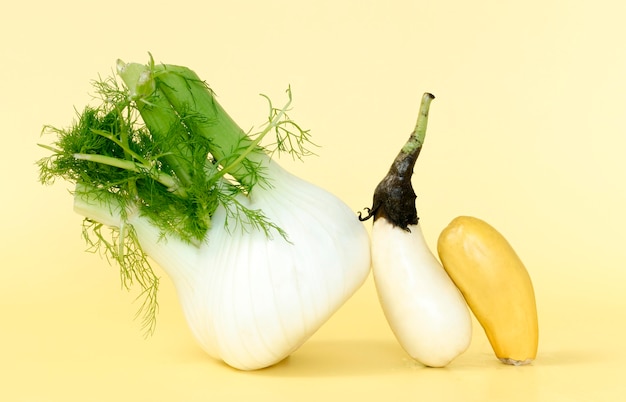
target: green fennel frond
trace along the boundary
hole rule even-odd
[[[316,155],[308,146],[318,147],[312,142],[311,137],[310,130],[303,128],[289,117],[288,113],[292,100],[292,94],[291,87],[288,87],[286,91],[288,98],[288,102],[281,108],[274,107],[273,103],[269,97],[263,94],[260,95],[267,100],[269,109],[268,120],[265,126],[274,132],[275,138],[274,142],[267,145],[266,148],[269,152],[287,153],[294,159],[302,159],[307,156]]]
[[[259,231],[270,238],[277,234],[287,240],[287,234],[261,211],[248,208],[242,200],[250,195],[257,183],[264,188],[271,188],[271,178],[267,177],[266,160],[275,153],[285,153],[299,159],[312,154],[310,132],[292,120],[288,114],[292,101],[291,87],[286,90],[288,100],[283,107],[275,107],[269,97],[262,95],[267,101],[269,109],[267,120],[257,131],[244,132],[230,117],[217,101],[213,90],[190,69],[176,65],[155,64],[152,57],[148,65],[117,63],[118,75],[92,80],[97,104],[77,112],[76,120],[67,128],[45,126],[42,134],[55,136],[53,144],[40,144],[51,154],[37,161],[40,183],[49,184],[62,179],[80,186],[86,197],[101,203],[103,208],[114,203],[121,213],[121,227],[106,228],[102,223],[87,219],[83,227],[83,235],[90,251],[97,251],[119,266],[123,288],[139,285],[142,302],[139,312],[148,333],[152,333],[157,309],[156,296],[158,281],[139,243],[132,225],[126,223],[125,211],[133,209],[151,221],[164,235],[176,237],[194,246],[210,240],[207,236],[215,212],[222,206],[227,214],[226,230]]]
[[[141,299],[141,305],[137,312],[137,317],[142,316],[142,328],[147,335],[151,335],[155,329],[158,308],[157,295],[159,284],[159,279],[155,274],[145,254],[142,250],[133,227],[129,224],[119,228],[106,227],[101,223],[86,218],[83,221],[82,236],[87,245],[87,251],[101,255],[110,263],[116,263],[120,268],[120,274],[121,284],[124,289],[130,290],[135,283],[141,287],[141,292],[137,299]]]
[[[261,210],[248,208],[242,201],[237,189],[233,189],[230,193],[226,191],[220,193],[220,201],[225,207],[225,229],[230,233],[235,231],[248,232],[254,230],[263,232],[264,236],[270,239],[274,239],[274,232],[284,239],[289,241],[287,233],[276,224],[268,219]]]
[[[220,177],[225,176],[235,169],[239,169],[245,172],[237,179],[243,192],[248,193],[255,185],[261,183],[266,188],[272,185],[266,180],[263,164],[250,156],[256,152],[263,152],[269,155],[286,152],[294,158],[302,160],[304,156],[316,155],[307,147],[311,145],[316,146],[311,140],[310,131],[304,129],[289,117],[288,112],[293,99],[290,86],[286,91],[288,99],[285,105],[280,108],[274,107],[272,101],[268,96],[261,94],[267,101],[269,106],[267,122],[261,126],[262,130],[255,132],[249,131],[242,142],[238,143],[233,153],[219,162],[223,167],[213,177]],[[275,135],[274,141],[264,145],[263,141],[272,131]]]

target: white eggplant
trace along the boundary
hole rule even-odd
[[[400,229],[389,222],[383,217],[374,222],[372,230],[372,268],[376,287],[384,313],[394,334],[404,349],[411,357],[427,366],[438,367],[445,366],[467,349],[471,340],[471,318],[463,298],[427,245],[419,225],[409,225],[407,230]]]
[[[371,249],[374,280],[383,311],[392,331],[400,344],[411,357],[427,366],[436,367],[445,366],[467,349],[471,341],[472,331],[471,314],[461,294],[427,245],[420,226],[415,205],[415,196],[411,181],[414,166],[422,146],[425,135],[429,104],[434,97],[430,94],[424,94],[416,127],[410,138],[396,158],[387,175],[376,188],[372,208],[368,208],[369,215],[361,220],[373,217]]]

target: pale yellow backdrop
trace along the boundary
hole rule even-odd
[[[616,401],[623,399],[626,326],[626,185],[626,44],[626,2],[616,0],[440,1],[276,1],[59,1],[15,2],[3,7],[0,28],[0,120],[2,124],[0,236],[0,401],[255,401],[384,400],[482,401]],[[434,245],[439,232],[455,215],[470,214],[487,220],[505,234],[525,262],[536,286],[541,336],[538,360],[531,366],[519,368],[499,365],[478,325],[471,348],[445,369],[427,369],[409,360],[394,339],[381,313],[371,279],[293,357],[271,369],[248,373],[235,371],[205,356],[190,337],[169,280],[162,279],[157,334],[145,341],[134,318],[136,294],[120,290],[118,273],[97,256],[86,253],[80,237],[80,218],[72,212],[68,184],[40,187],[34,162],[46,153],[36,147],[43,124],[66,126],[90,99],[90,80],[112,72],[116,58],[146,63],[148,51],[159,61],[190,66],[215,89],[224,107],[247,129],[266,118],[261,92],[279,98],[290,84],[295,95],[293,117],[312,131],[320,155],[302,163],[283,160],[291,170],[339,195],[355,212],[369,205],[373,190],[413,126],[422,92],[435,93],[428,134],[414,177],[421,222],[429,244]]]

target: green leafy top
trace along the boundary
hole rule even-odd
[[[44,127],[44,133],[56,135],[56,141],[51,145],[40,145],[53,153],[38,161],[41,182],[48,185],[60,178],[77,184],[76,192],[101,201],[104,208],[111,205],[119,206],[122,222],[126,222],[126,211],[133,209],[147,217],[166,234],[195,245],[203,242],[214,212],[220,204],[225,207],[232,223],[241,228],[249,227],[262,230],[269,236],[274,231],[286,237],[284,232],[266,218],[262,211],[248,209],[237,198],[249,194],[256,185],[271,186],[270,179],[265,176],[262,164],[273,152],[289,152],[295,159],[311,154],[309,133],[290,119],[287,113],[291,103],[291,89],[287,90],[288,100],[284,107],[275,109],[268,97],[269,119],[257,132],[244,132],[219,105],[212,90],[189,68],[172,65],[155,65],[152,57],[147,65],[118,63],[118,77],[113,76],[93,82],[99,105],[85,107],[76,120],[69,128]],[[87,219],[83,233],[92,251],[98,250],[121,265],[124,285],[139,283],[148,301],[142,305],[149,331],[153,330],[153,316],[156,310],[155,294],[158,282],[130,226],[114,227],[109,237],[105,236],[102,225]],[[275,140],[270,147],[261,147],[261,141],[269,133],[275,134]]]

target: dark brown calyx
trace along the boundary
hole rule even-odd
[[[364,217],[359,211],[359,220],[365,221],[373,217],[375,221],[380,218],[384,218],[393,225],[405,230],[409,231],[408,225],[416,225],[419,219],[415,204],[416,196],[411,181],[414,166],[420,151],[422,147],[418,147],[409,154],[402,152],[399,153],[387,174],[377,186],[374,193],[372,207],[364,209],[369,213]]]
[[[362,222],[373,217],[375,221],[380,218],[384,218],[393,225],[409,232],[408,225],[417,225],[419,219],[415,205],[416,195],[413,189],[411,181],[415,164],[423,145],[427,126],[430,104],[434,97],[431,93],[423,93],[416,125],[408,140],[396,157],[387,174],[375,189],[372,207],[366,208],[367,216],[363,216],[359,211],[359,218]]]

